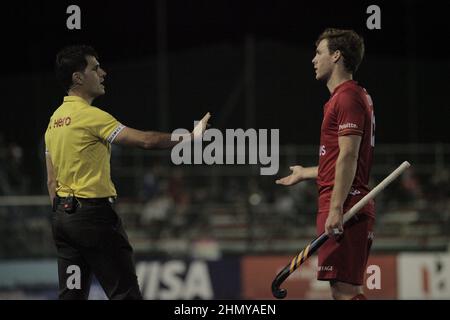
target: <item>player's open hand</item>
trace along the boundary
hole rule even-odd
[[[192,133],[194,139],[198,139],[201,138],[208,125],[209,118],[211,117],[210,113],[208,112],[197,124],[193,130]]]
[[[284,185],[286,186],[290,186],[302,181],[305,180],[305,176],[304,172],[305,168],[297,165],[298,166],[291,166],[290,169],[292,172],[290,175],[280,179],[276,180],[276,184]]]

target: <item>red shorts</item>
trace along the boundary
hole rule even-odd
[[[366,214],[359,213],[347,222],[344,228],[343,236],[337,240],[333,237],[329,239],[319,248],[318,255],[318,266],[317,279],[329,281],[334,280],[355,285],[361,285],[363,284],[366,267],[372,243],[373,233],[374,219]],[[317,215],[316,226],[318,234],[323,233],[326,220],[328,213],[321,213]]]

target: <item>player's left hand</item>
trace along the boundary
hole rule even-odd
[[[333,237],[337,238],[343,235],[343,211],[341,208],[337,209],[331,209],[331,207],[325,224],[325,233],[327,233],[329,237]]]

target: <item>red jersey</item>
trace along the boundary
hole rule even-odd
[[[355,177],[349,194],[344,204],[344,213],[348,210],[369,192],[368,186],[373,154],[374,142],[375,121],[372,101],[366,90],[358,85],[355,81],[349,80],[336,87],[329,100],[324,107],[324,115],[321,130],[318,175],[317,181],[319,193],[319,213],[326,213],[328,214],[335,175],[335,166],[339,153],[338,137],[348,135],[358,135],[362,137],[359,152]],[[366,206],[362,208],[360,212],[375,217],[374,201],[372,200]]]

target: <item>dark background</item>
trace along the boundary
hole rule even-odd
[[[323,105],[329,97],[324,83],[315,81],[311,61],[314,54],[316,37],[327,27],[351,28],[365,37],[366,56],[355,78],[369,91],[374,101],[377,123],[377,143],[421,143],[450,142],[447,126],[447,97],[450,81],[448,76],[450,63],[447,42],[449,31],[446,1],[239,1],[179,0],[179,1],[25,1],[3,4],[0,26],[3,64],[0,79],[2,91],[2,126],[0,130],[5,143],[15,142],[23,146],[29,171],[42,164],[35,161],[43,152],[42,138],[49,118],[61,102],[64,94],[59,88],[52,73],[55,53],[65,45],[83,43],[95,46],[100,56],[100,62],[108,73],[106,80],[106,95],[93,103],[104,108],[126,125],[140,129],[171,131],[178,127],[190,128],[193,121],[209,110],[213,116],[210,123],[219,128],[280,128],[280,144],[318,144]],[[66,9],[71,3],[81,7],[81,30],[67,30],[66,25]],[[371,3],[381,7],[381,30],[368,30],[366,9]],[[158,26],[158,2],[165,13],[161,24],[167,31],[165,37]],[[162,64],[166,73],[161,77],[158,69]]]

